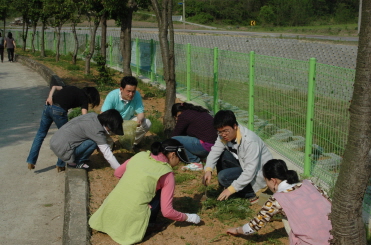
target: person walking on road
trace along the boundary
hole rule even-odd
[[[7,38],[6,37],[4,45],[7,49],[8,57],[8,61],[11,62],[13,62],[14,55],[14,51],[16,47],[16,45],[15,41],[12,36],[12,34],[13,33],[9,32]]]
[[[42,115],[39,128],[32,145],[27,159],[28,167],[30,170],[35,168],[41,146],[45,138],[52,123],[54,122],[59,130],[68,120],[67,111],[72,108],[81,107],[81,113],[85,115],[88,111],[88,106],[90,103],[93,108],[99,105],[100,101],[100,95],[97,89],[93,87],[86,87],[82,89],[72,86],[53,86],[46,101]],[[59,159],[56,165],[58,172],[65,170],[65,163]]]
[[[1,62],[3,62],[4,50],[4,37],[3,39],[2,34],[0,31],[0,54]]]

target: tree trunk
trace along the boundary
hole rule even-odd
[[[60,61],[59,60],[60,54],[59,49],[60,51],[60,33],[62,26],[63,25],[58,25],[60,26],[56,27],[57,37],[56,52],[56,62]]]
[[[78,50],[78,48],[79,44],[77,35],[76,30],[76,25],[74,22],[72,25],[72,30],[74,38],[75,43],[74,46],[74,51],[72,57],[72,62],[75,66],[76,65]]]
[[[26,44],[28,32],[28,27],[27,16],[26,16],[24,17],[23,18],[22,34],[23,47],[22,50],[25,51],[26,49],[26,45],[28,44]]]
[[[36,33],[37,22],[33,22],[33,30],[31,42],[31,49],[33,53],[35,52],[35,48],[34,41]]]
[[[85,61],[85,73],[86,75],[90,74],[90,63],[91,59],[93,56],[95,48],[95,38],[97,29],[99,26],[99,22],[94,22],[94,25],[90,32],[90,43],[89,52],[86,56]]]
[[[132,17],[133,10],[131,7],[127,12],[126,14],[123,14],[121,21],[120,43],[121,55],[122,53],[123,61],[123,75],[126,76],[132,76],[132,71],[130,66],[131,60],[131,37]]]
[[[172,0],[162,0],[162,6],[159,5],[158,0],[151,0],[152,4],[154,10],[158,21],[159,31],[159,38],[162,57],[164,74],[164,77],[166,84],[165,112],[163,121],[164,127],[164,132],[167,137],[169,137],[174,127],[175,123],[172,117],[171,112],[171,106],[175,103],[176,95],[175,63],[174,48],[174,32],[172,18]],[[168,30],[170,30],[170,34],[169,36],[170,40],[168,40]]]
[[[331,232],[335,238],[330,243],[344,245],[355,244],[360,245],[367,244],[366,237],[365,226],[362,219],[362,201],[371,176],[371,159],[370,155],[371,143],[371,45],[371,1],[363,1],[363,5],[361,25],[357,58],[356,71],[353,96],[350,107],[350,123],[348,140],[344,154],[344,158],[342,162],[338,179],[335,186],[333,198],[331,218],[333,228]]]
[[[107,14],[106,12],[102,15],[101,24],[101,55],[104,59],[106,62],[106,57],[107,39]]]
[[[45,53],[45,22],[42,22],[41,35],[41,40],[40,44],[41,46],[41,57],[45,57],[46,56]]]

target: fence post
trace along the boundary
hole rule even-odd
[[[110,63],[110,67],[113,67],[113,43],[112,36],[109,36],[109,43],[110,41],[109,50],[109,55]]]
[[[214,101],[213,106],[214,116],[219,110],[219,102],[218,88],[219,90],[218,81],[218,49],[216,46],[214,49]]]
[[[315,87],[316,65],[316,59],[314,58],[310,58],[309,65],[308,88],[307,114],[306,119],[306,125],[305,148],[304,171],[304,175],[306,176],[310,176],[311,174],[311,157],[312,151],[313,129],[314,113],[315,91]]]
[[[140,64],[140,60],[139,47],[139,38],[136,38],[136,75],[139,76],[140,68],[139,70],[140,66],[139,68]]]
[[[253,51],[250,52],[249,71],[249,104],[248,119],[249,117],[248,124],[248,129],[252,131],[254,131],[254,107],[255,109],[254,102],[254,92],[255,72],[255,52]]]
[[[63,36],[64,48],[64,55],[68,54],[67,53],[66,42],[66,34],[67,33],[63,32]]]
[[[150,57],[151,61],[150,61],[151,66],[150,70],[151,69],[150,77],[152,84],[154,81],[155,74],[154,69],[155,69],[154,62],[155,59],[154,58],[155,53],[154,50],[154,43],[153,39],[151,39],[150,44]]]
[[[187,63],[186,72],[187,90],[187,101],[191,101],[191,45],[189,42],[187,45]]]

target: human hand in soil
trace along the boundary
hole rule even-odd
[[[186,213],[187,217],[187,218],[186,222],[188,222],[192,223],[197,224],[201,221],[200,217],[196,214],[190,214]]]
[[[207,186],[208,185],[210,184],[211,178],[211,171],[205,171],[205,173],[203,177],[202,176],[202,181],[203,185]]]
[[[219,195],[220,196],[216,199],[220,201],[227,200],[230,195],[232,195],[232,193],[227,189],[226,189]]]

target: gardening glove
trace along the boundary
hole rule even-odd
[[[196,224],[198,224],[200,221],[200,217],[196,214],[190,214],[186,213],[187,217],[187,220],[185,221],[190,222]]]

